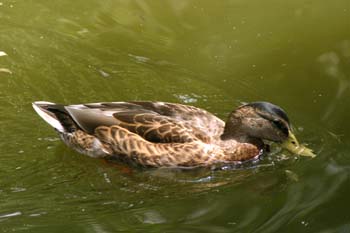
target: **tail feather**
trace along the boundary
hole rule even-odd
[[[38,114],[41,117],[49,124],[57,130],[62,133],[65,132],[71,132],[75,130],[76,129],[76,125],[72,119],[69,114],[62,105],[44,101],[37,101],[32,104],[32,105],[34,109]]]

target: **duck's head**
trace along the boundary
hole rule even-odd
[[[252,139],[259,140],[266,140],[281,143],[283,147],[294,153],[301,154],[305,153],[304,149],[308,149],[299,144],[291,129],[289,119],[285,111],[280,107],[267,102],[253,102],[241,106],[231,113],[228,120],[227,120],[222,138],[223,140],[230,139],[234,139],[243,141],[247,140],[248,141]],[[299,153],[301,148],[303,148],[303,153]],[[310,153],[312,153],[310,149]]]

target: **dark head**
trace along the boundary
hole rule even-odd
[[[227,120],[224,132],[221,139],[240,139],[242,140],[251,138],[268,140],[276,142],[283,142],[287,140],[290,135],[290,125],[288,117],[284,110],[278,106],[267,102],[254,102],[240,106],[231,113],[228,120]]]

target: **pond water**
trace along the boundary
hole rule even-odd
[[[326,1],[301,0],[289,1],[200,0],[128,1],[120,0],[32,1],[2,0],[0,4],[0,152],[0,232],[273,232],[350,232],[350,187],[349,176],[350,166],[350,123],[350,4],[348,0]],[[242,102],[265,100],[282,106],[288,113],[298,138],[315,150],[317,157],[313,159],[288,156],[285,152],[277,150],[257,163],[234,169],[211,171],[206,169],[188,170],[163,169],[139,170],[77,154],[63,145],[52,128],[39,118],[32,109],[31,101],[43,100],[68,104],[105,101],[142,100],[157,100],[190,104],[207,109],[225,120],[228,113]]]

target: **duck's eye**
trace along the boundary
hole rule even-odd
[[[288,127],[286,127],[286,126],[281,120],[275,119],[272,121],[275,126],[279,129],[286,135],[288,135]]]

